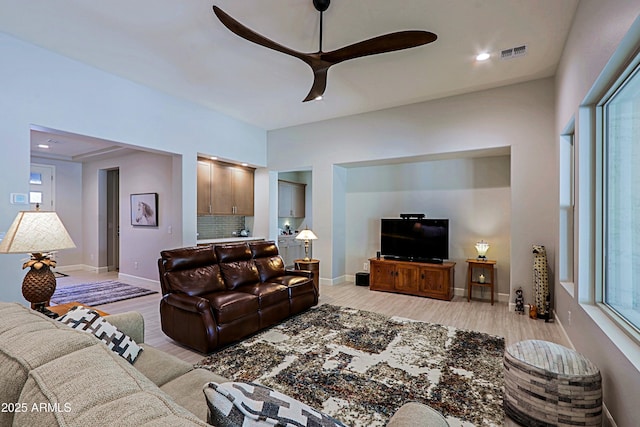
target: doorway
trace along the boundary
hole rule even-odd
[[[107,240],[107,271],[119,271],[119,243],[120,227],[119,180],[119,169],[111,169],[107,171],[107,219],[106,224],[107,228],[106,232]]]
[[[42,211],[55,211],[54,198],[55,187],[54,185],[55,167],[51,165],[36,164],[32,163],[30,167],[30,181],[29,202],[31,210],[35,210],[37,204]]]

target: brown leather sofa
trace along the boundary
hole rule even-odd
[[[189,247],[162,251],[158,264],[163,296],[160,303],[161,326],[164,333],[179,343],[206,354],[258,331],[278,323],[292,315],[302,312],[318,303],[318,293],[313,284],[313,274],[307,271],[295,270],[286,270],[275,241],[258,241],[248,243]]]

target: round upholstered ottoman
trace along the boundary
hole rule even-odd
[[[407,402],[397,410],[386,425],[386,427],[407,426],[418,426],[441,427],[449,427],[449,424],[446,419],[441,413],[430,407],[424,404],[416,402]]]
[[[602,419],[602,402],[601,379],[599,369],[582,355],[561,345],[539,340],[526,340],[507,346],[504,354],[505,382],[504,407],[506,414],[519,423],[526,426],[600,426]]]

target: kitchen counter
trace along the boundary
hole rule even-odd
[[[197,242],[198,245],[212,244],[229,243],[244,242],[248,241],[265,240],[265,237],[252,237],[254,236],[246,237],[242,237],[239,236],[235,237],[225,238],[203,239],[198,239]]]
[[[284,240],[288,240],[295,239],[295,238],[298,233],[290,235],[279,235],[278,237],[279,241],[280,239]]]

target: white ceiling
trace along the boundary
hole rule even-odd
[[[323,50],[328,51],[383,34],[401,30],[420,29],[437,33],[438,41],[421,47],[347,61],[330,68],[324,101],[302,103],[312,84],[312,73],[309,67],[299,60],[251,43],[233,34],[218,21],[212,11],[213,3],[251,29],[283,45],[300,51],[313,52],[318,50],[319,14],[309,0],[121,0],[99,1],[73,0],[0,0],[0,31],[128,79],[193,102],[269,130],[423,101],[546,77],[554,75],[579,0],[334,0],[324,16]],[[508,60],[498,59],[500,50],[527,44],[526,56]],[[476,63],[473,57],[481,51],[489,51],[493,56],[488,62]]]

